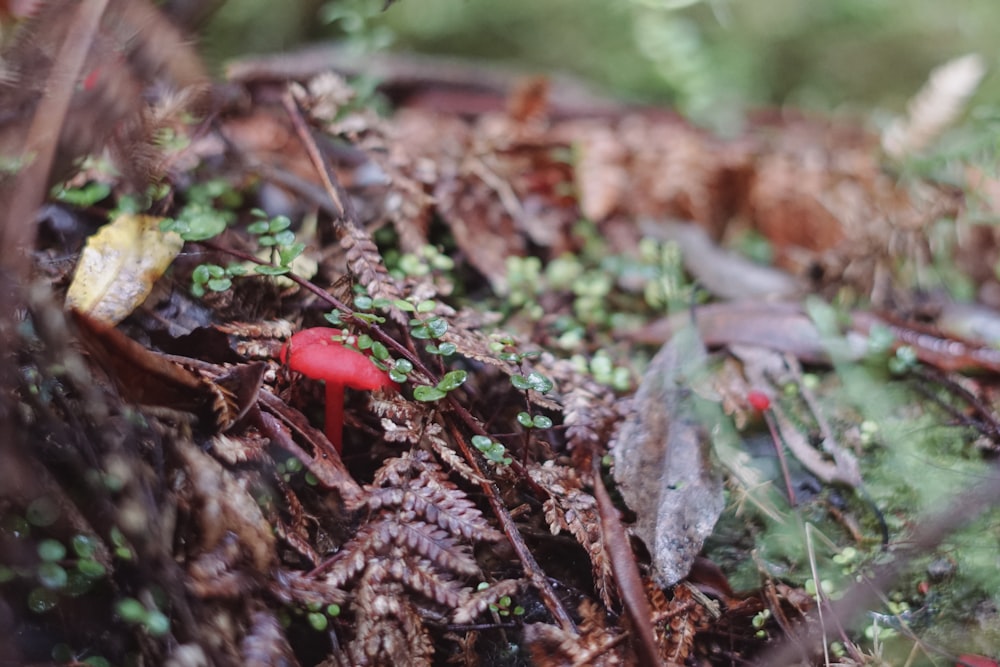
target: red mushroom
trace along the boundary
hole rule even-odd
[[[366,390],[381,389],[396,389],[397,385],[391,380],[386,372],[376,367],[370,358],[362,352],[346,347],[334,338],[343,335],[340,329],[317,327],[302,330],[292,336],[280,351],[280,360],[291,369],[313,379],[325,380],[325,434],[339,453],[342,449],[344,386]]]

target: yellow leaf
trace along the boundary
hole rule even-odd
[[[180,251],[183,241],[177,233],[160,231],[160,218],[150,216],[123,214],[90,237],[82,253],[66,297],[66,305],[87,313],[93,318],[112,324],[120,322],[145,300],[157,279],[163,274]]]

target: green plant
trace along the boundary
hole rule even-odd
[[[187,201],[175,218],[161,221],[161,230],[177,232],[185,241],[204,241],[215,237],[222,233],[235,218],[234,210],[242,201],[242,195],[230,186],[225,180],[211,180],[192,186],[187,192]]]
[[[115,605],[115,611],[122,620],[131,625],[141,625],[151,636],[158,637],[166,635],[170,629],[170,620],[163,612],[154,607],[148,607],[135,598],[126,597],[118,600]]]
[[[495,464],[506,466],[512,464],[512,458],[507,455],[506,448],[501,444],[484,435],[476,435],[471,438],[471,442],[476,449],[489,461]]]
[[[511,596],[502,596],[496,602],[489,605],[490,610],[504,617],[512,615],[517,616],[523,616],[526,610],[520,605],[514,605]],[[480,591],[487,590],[490,585],[486,582],[480,582],[475,590]]]
[[[246,228],[249,233],[257,236],[258,244],[262,247],[272,249],[271,265],[258,265],[253,268],[258,274],[275,276],[290,273],[292,261],[304,252],[305,244],[296,241],[294,232],[290,231],[291,221],[285,216],[267,217],[266,213],[259,209],[253,209],[250,214],[257,219]]]
[[[425,346],[425,350],[431,354],[446,356],[453,354],[456,349],[454,344],[446,342],[436,343],[448,332],[448,322],[442,317],[432,314],[437,306],[436,301],[426,300],[415,304],[404,300],[397,300],[393,302],[396,307],[405,312],[413,313],[415,316],[409,320],[410,334],[413,338],[432,341]]]
[[[340,605],[334,603],[325,605],[319,602],[314,602],[309,604],[305,610],[294,608],[294,612],[298,614],[305,613],[307,621],[312,628],[318,632],[325,631],[329,624],[329,619],[338,618],[342,611]]]

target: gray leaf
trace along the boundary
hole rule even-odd
[[[613,450],[615,479],[624,500],[637,516],[635,530],[652,554],[655,581],[662,587],[672,586],[686,576],[705,539],[711,533],[724,505],[722,478],[712,462],[709,441],[706,430],[696,414],[696,398],[690,386],[703,373],[706,353],[694,330],[689,328],[678,332],[654,357],[634,398],[634,411],[622,427]]]

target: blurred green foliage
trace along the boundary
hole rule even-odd
[[[254,51],[280,50],[315,39],[345,39],[364,48],[423,52],[491,60],[535,70],[558,70],[574,73],[617,95],[647,102],[674,104],[697,120],[717,124],[737,117],[745,106],[786,104],[818,110],[903,110],[906,99],[916,91],[934,66],[971,50],[984,54],[990,66],[996,61],[992,28],[1000,23],[1000,4],[989,0],[835,0],[821,3],[796,0],[630,0],[616,3],[603,0],[401,0],[382,13],[383,0],[300,0],[277,4],[261,0],[230,0],[208,28],[207,49],[217,59]],[[988,80],[977,99],[986,103],[1000,98],[1000,82]]]

